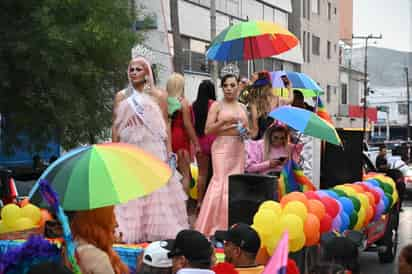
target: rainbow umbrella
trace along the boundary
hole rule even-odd
[[[269,57],[274,55],[278,55],[291,49],[298,45],[299,41],[293,34],[286,29],[278,25],[271,22],[261,21],[246,21],[230,26],[223,30],[212,42],[206,54],[208,59],[220,61],[249,60]]]
[[[126,202],[132,199],[147,195],[165,185],[172,174],[168,165],[133,145],[121,143],[108,143],[81,147],[76,149],[61,157],[45,170],[31,191],[29,197],[32,203],[44,206],[38,187],[41,180],[46,179],[58,194],[64,210],[81,210],[92,209]]]
[[[322,89],[312,78],[307,75],[303,73],[296,72],[280,71],[275,71],[271,73],[272,85],[273,88],[285,88],[284,84],[281,77],[286,75],[292,84],[293,89],[300,90],[305,97],[314,97],[318,96],[324,93]]]
[[[314,113],[300,108],[289,106],[281,106],[270,112],[269,116],[284,123],[289,126],[302,133],[309,136],[315,137],[328,142],[332,144],[338,145],[342,144],[341,140],[333,125],[324,120]]]

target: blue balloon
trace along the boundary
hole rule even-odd
[[[379,182],[375,179],[370,179],[366,181],[372,184],[372,185],[380,187],[379,186]]]
[[[329,190],[324,191],[331,197],[336,199],[339,198],[338,194],[333,191]]]
[[[338,199],[342,206],[344,211],[348,216],[352,214],[354,210],[354,207],[352,202],[349,198],[343,197],[341,197]]]
[[[382,197],[384,202],[385,210],[385,211],[389,208],[390,204],[388,203],[390,203],[388,197],[386,195],[382,195],[384,196]]]
[[[341,217],[341,231],[343,232],[349,228],[350,223],[350,219],[348,215],[344,212],[342,212]]]

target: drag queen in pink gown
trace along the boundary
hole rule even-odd
[[[113,142],[122,142],[136,145],[140,148],[166,162],[169,160],[169,154],[171,147],[165,120],[167,116],[167,94],[155,88],[152,71],[150,65],[146,59],[139,57],[132,60],[129,65],[128,74],[130,83],[129,87],[117,93],[115,98],[112,134]],[[127,203],[116,206],[115,211],[120,233],[123,241],[129,243],[134,243],[174,238],[179,231],[188,228],[188,221],[185,202],[187,198],[180,181],[182,177],[176,170],[167,185],[144,197],[132,200]]]
[[[215,134],[217,137],[212,146],[211,151],[213,170],[213,176],[203,201],[195,228],[207,236],[212,236],[216,230],[228,230],[228,193],[229,186],[228,179],[229,175],[243,173],[245,165],[244,141],[240,133],[248,128],[248,120],[246,111],[243,105],[237,102],[238,90],[238,81],[236,76],[232,75],[225,75],[222,80],[222,85],[224,96],[222,100],[212,104],[208,113],[205,130],[205,134]]]

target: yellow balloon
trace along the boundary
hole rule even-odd
[[[279,215],[276,214],[273,210],[267,209],[262,209],[257,212],[254,217],[253,222],[254,227],[258,228],[258,230],[262,232],[263,237],[272,235],[272,234],[276,233],[276,231],[280,229],[278,224],[279,220]]]
[[[260,206],[258,211],[265,209],[273,210],[276,213],[274,214],[280,215],[282,211],[281,206],[278,202],[274,201],[264,201]]]
[[[304,203],[303,203],[299,201],[291,201],[286,204],[282,211],[282,214],[292,214],[297,216],[300,217],[304,223],[307,217],[308,211]]]
[[[272,255],[276,248],[280,240],[281,236],[282,235],[276,235],[268,239],[267,240],[264,245],[266,248],[270,256],[271,255]]]
[[[296,252],[302,249],[304,246],[306,239],[304,234],[299,237],[294,239],[290,239],[289,242],[289,248],[290,252]]]
[[[29,218],[32,222],[34,224],[38,224],[40,221],[42,216],[41,212],[39,208],[31,204],[27,204],[27,205],[21,208],[21,216]]]
[[[12,229],[5,224],[1,219],[0,222],[0,234],[5,233],[12,231]]]
[[[356,225],[354,226],[354,230],[361,230],[363,228],[364,220],[365,222],[366,213],[365,209],[362,205],[358,213],[358,219]]]
[[[196,165],[192,164],[190,166],[191,174],[193,182],[191,182],[189,193],[190,197],[195,200],[197,200],[198,196],[198,168]]]
[[[367,196],[368,195],[366,195],[362,193],[357,193],[356,197],[359,199],[361,204],[364,208],[365,209],[369,207],[370,206],[369,204],[369,200]]]
[[[26,217],[20,217],[11,228],[15,231],[20,231],[30,229],[36,227],[36,226],[32,221],[32,220]]]
[[[3,221],[7,226],[11,227],[21,216],[21,210],[17,205],[13,204],[7,204],[1,211],[1,217]]]
[[[395,188],[392,194],[392,206],[398,201],[399,197],[398,192],[397,194],[396,188]]]
[[[286,215],[282,215],[280,222],[280,227],[282,228],[282,232],[285,230],[287,230],[289,234],[289,239],[294,239],[304,235],[303,224],[303,222],[301,218],[295,215],[291,214],[284,214]]]

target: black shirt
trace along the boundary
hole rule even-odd
[[[378,171],[386,171],[388,163],[386,157],[381,155],[378,155],[376,159],[376,167]]]

